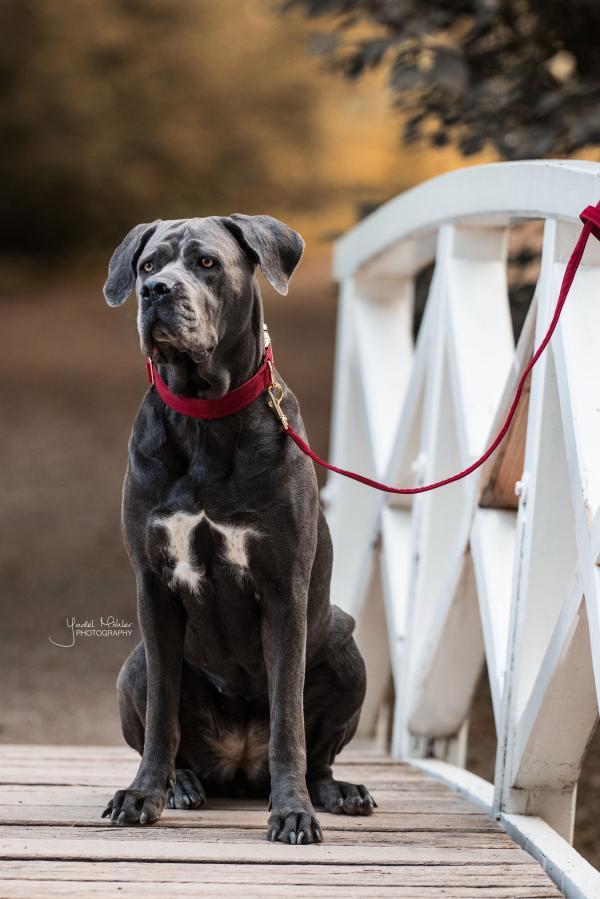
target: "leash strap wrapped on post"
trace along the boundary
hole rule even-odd
[[[463,471],[433,483],[412,488],[395,488],[354,472],[334,466],[321,458],[311,450],[307,443],[288,425],[285,429],[285,433],[292,438],[299,448],[316,463],[328,470],[344,476],[381,491],[393,494],[411,495],[428,492],[463,479],[483,465],[503,441],[510,427],[528,376],[546,348],[555,330],[574,278],[582,258],[590,233],[600,240],[600,202],[595,206],[587,206],[580,215],[583,224],[583,228],[567,264],[553,317],[542,341],[524,370],[518,383],[513,401],[503,424],[495,439],[486,451]]]

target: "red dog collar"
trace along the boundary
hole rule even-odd
[[[268,343],[265,350],[264,361],[254,376],[222,397],[214,399],[206,399],[180,396],[173,393],[162,378],[155,363],[149,356],[146,360],[146,370],[149,383],[155,388],[165,404],[180,414],[197,419],[217,419],[231,415],[244,409],[257,399],[265,390],[269,391],[270,400],[284,427],[288,425],[278,405],[284,391],[274,378],[272,346]]]

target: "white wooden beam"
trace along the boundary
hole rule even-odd
[[[382,703],[389,688],[391,677],[391,664],[388,640],[388,632],[379,565],[374,563],[371,574],[364,603],[358,615],[355,638],[364,658],[367,671],[367,693],[363,704],[359,726],[359,734],[363,736],[374,736]]]
[[[331,586],[332,601],[351,614],[356,615],[363,599],[371,564],[371,558],[381,501],[376,492],[356,482],[336,476],[341,482],[336,485],[333,498],[327,508],[327,516],[334,545],[334,559]],[[349,364],[347,412],[343,420],[345,431],[344,446],[339,448],[337,464],[361,472],[374,471],[374,461],[371,454],[367,425],[361,412],[362,402],[355,358]]]
[[[382,479],[388,464],[393,441],[396,433],[408,381],[411,373],[413,356],[412,321],[414,284],[412,280],[387,279],[374,284],[369,295],[365,290],[355,306],[354,323],[359,379],[364,402],[364,415],[370,436],[371,450],[375,465],[372,476]],[[378,299],[382,294],[387,297],[386,301]]]
[[[472,561],[469,554],[458,561],[454,590],[449,593],[450,600],[446,606],[445,615],[435,615],[426,645],[421,669],[416,672],[408,724],[409,730],[413,733],[435,738],[446,738],[456,735],[467,717],[484,659],[484,648]]]
[[[502,698],[507,660],[510,606],[506,598],[510,596],[513,575],[516,534],[516,513],[508,510],[480,508],[476,511],[470,538],[470,542],[486,652],[487,667],[495,719],[498,727],[500,722]]]
[[[517,744],[513,759],[514,771],[512,776],[511,803],[512,810],[542,816],[560,835],[572,843],[573,835],[576,787],[586,749],[598,723],[598,710],[585,604],[581,603],[578,611],[569,623],[569,615],[560,620],[548,650],[532,695],[519,723],[517,734]],[[576,583],[574,597],[580,596]]]
[[[562,838],[541,818],[529,815],[502,814],[499,819],[507,833],[526,851],[539,862],[567,899],[593,899],[600,896],[600,873],[579,855],[566,840]]]
[[[388,629],[389,644],[396,689],[401,690],[402,662],[406,636],[410,559],[411,531],[411,515],[409,510],[401,508],[387,507],[382,510],[381,523],[381,540],[380,561],[383,593]]]
[[[497,163],[461,169],[435,178],[391,200],[364,219],[336,243],[334,253],[334,274],[337,280],[343,279],[393,244],[414,236],[425,235],[444,223],[455,221],[504,224],[516,217],[529,218],[557,217],[576,222],[582,209],[600,195],[600,178],[597,165],[574,161],[541,160],[509,163]]]
[[[508,301],[506,274],[506,230],[501,228],[483,229],[453,227],[452,244],[446,270],[448,315],[446,339],[448,350],[448,366],[456,413],[457,433],[464,466],[469,464],[484,450],[484,442],[494,418],[513,360],[514,346]]]

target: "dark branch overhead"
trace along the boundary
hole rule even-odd
[[[594,0],[572,0],[568,3],[557,0],[285,0],[283,9],[300,8],[310,17],[327,19],[328,35],[315,38],[312,48],[349,79],[358,78],[370,69],[385,67],[394,105],[403,118],[403,138],[408,143],[424,139],[436,147],[453,143],[466,155],[474,154],[490,144],[501,157],[512,159],[564,155],[600,141],[600,55],[596,41],[600,28],[600,5]]]

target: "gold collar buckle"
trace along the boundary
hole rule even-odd
[[[288,420],[280,405],[284,395],[284,389],[282,385],[275,380],[273,366],[269,360],[268,363],[271,379],[271,383],[267,389],[269,397],[267,401],[268,406],[273,410],[283,426],[284,430],[288,430]]]

